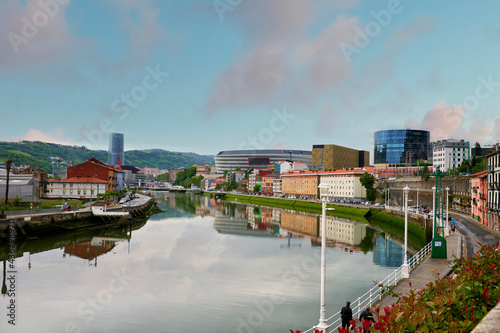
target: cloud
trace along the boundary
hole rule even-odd
[[[431,140],[447,139],[453,136],[453,134],[463,125],[465,118],[466,110],[463,105],[455,106],[447,106],[446,102],[442,101],[435,104],[435,106],[425,114],[421,127],[424,129],[429,130],[431,134]]]
[[[417,82],[417,86],[420,88],[425,89],[431,91],[441,91],[445,89],[447,85],[442,81],[440,71],[437,69],[435,69],[430,71],[426,77],[421,79]]]
[[[422,16],[417,16],[415,19],[402,29],[395,30],[393,34],[387,41],[387,46],[394,50],[402,50],[406,45],[410,41],[422,35],[428,34],[434,32],[434,26],[432,22],[429,18]]]
[[[127,55],[125,58],[124,66],[140,66],[145,64],[149,59],[149,57],[155,47],[166,39],[168,34],[159,23],[158,18],[159,10],[157,2],[146,0],[109,0],[108,2],[118,15],[120,28],[128,35],[126,39],[127,51]]]
[[[61,4],[55,0],[53,7],[42,6],[45,1],[28,0],[24,6],[21,1],[5,1],[0,3],[0,31],[3,38],[0,47],[0,70],[9,71],[21,68],[38,68],[42,65],[53,64],[63,66],[66,61],[80,56],[89,45],[89,42],[83,40],[71,33],[65,13],[69,5]]]
[[[500,117],[493,122],[480,119],[473,119],[466,123],[466,109],[464,105],[452,106],[447,106],[446,102],[442,101],[437,103],[431,110],[427,111],[421,123],[412,118],[408,119],[404,125],[408,128],[418,128],[430,131],[431,141],[454,138],[461,139],[472,142],[478,142],[482,144],[486,144],[493,141],[498,143],[500,135]]]
[[[309,36],[309,26],[314,18],[324,9],[339,6],[341,2],[327,3],[319,1],[306,2],[294,0],[284,5],[278,1],[260,1],[244,2],[232,13],[233,21],[246,37],[247,41],[238,51],[231,65],[215,79],[214,84],[204,108],[210,115],[218,110],[259,105],[266,102],[293,101],[315,101],[317,96],[350,75],[350,68],[340,51],[339,46],[342,42],[352,40],[358,19],[341,17],[320,29],[313,37]]]
[[[18,138],[4,138],[3,141],[16,141],[20,140],[33,141],[37,141],[53,143],[67,145],[75,145],[72,141],[64,138],[64,132],[63,128],[57,128],[51,133],[45,133],[40,130],[36,129],[30,129],[27,133],[22,136]]]

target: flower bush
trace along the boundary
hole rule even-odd
[[[409,294],[399,297],[398,301],[385,309],[375,308],[376,319],[373,323],[364,321],[353,330],[360,333],[364,331],[377,332],[470,332],[500,300],[500,258],[499,243],[492,245],[482,244],[479,252],[470,258],[456,260],[453,267],[455,275],[437,280],[426,285],[424,289],[417,291],[412,289]],[[347,333],[344,329],[338,328],[338,333]]]

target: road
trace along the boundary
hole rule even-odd
[[[480,247],[479,243],[494,244],[497,242],[500,242],[500,233],[495,231],[490,230],[483,226],[478,223],[474,222],[460,214],[450,213],[450,215],[456,222],[456,230],[462,234],[466,239],[466,247],[467,251],[466,253],[467,257],[472,257],[474,253],[478,251]]]

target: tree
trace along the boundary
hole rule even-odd
[[[430,174],[427,164],[426,166],[425,164],[422,170],[422,178],[425,182],[429,178]]]
[[[253,188],[254,192],[257,193],[261,191],[261,184],[255,184]]]
[[[476,157],[483,156],[482,151],[481,144],[480,146],[479,142],[476,142],[475,144],[475,148],[473,150],[473,154],[474,158]]]
[[[370,175],[367,171],[360,177],[360,181],[363,187],[365,187],[366,191],[366,200],[369,201],[374,201],[376,197],[376,193],[374,188],[375,178],[371,173]]]

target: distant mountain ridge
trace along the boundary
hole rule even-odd
[[[54,167],[61,168],[65,168],[67,164],[78,164],[88,159],[93,157],[107,164],[107,152],[88,149],[82,146],[72,146],[36,141],[6,142],[0,142],[0,161],[4,161],[10,158],[16,166],[25,164],[41,168],[51,174]],[[135,166],[141,168],[146,167],[162,169],[169,169],[187,167],[197,164],[214,164],[214,156],[196,154],[191,152],[187,153],[181,152],[172,152],[161,149],[146,149],[144,150],[133,150],[125,151],[125,164]]]

